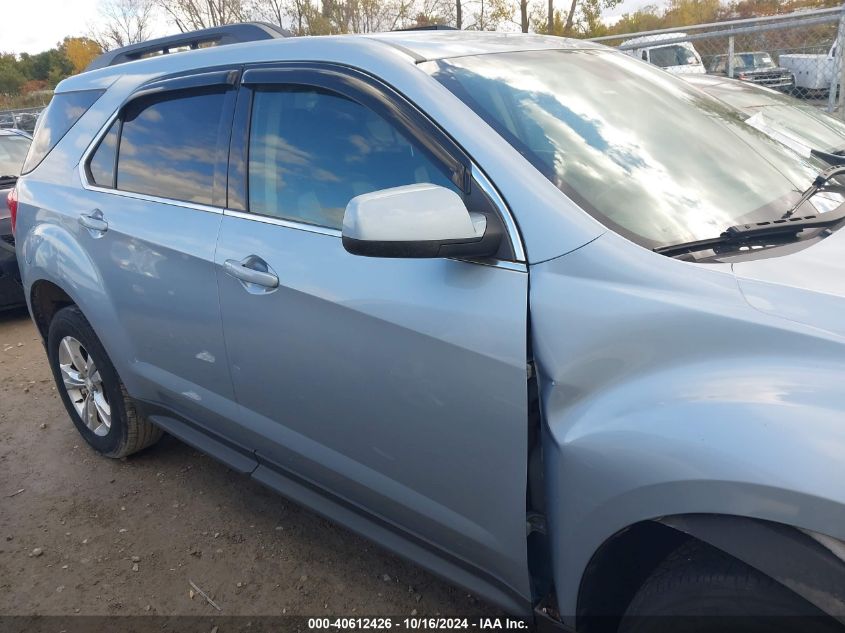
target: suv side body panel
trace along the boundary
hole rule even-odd
[[[362,293],[342,298],[356,287],[315,269],[313,278],[293,281],[294,262],[278,264],[286,273],[291,297],[349,313],[343,302],[361,315],[361,327],[374,333],[377,324],[394,332],[393,347],[386,345],[367,362],[368,370],[382,374],[407,354],[408,343],[428,359],[439,349],[442,376],[431,375],[433,392],[447,393],[461,377],[475,376],[475,388],[455,392],[462,404],[449,416],[433,416],[434,400],[427,403],[426,427],[400,428],[413,421],[397,419],[402,393],[394,390],[391,406],[396,423],[356,434],[352,426],[313,442],[300,429],[293,434],[262,416],[238,411],[232,388],[218,369],[228,365],[225,352],[199,345],[189,328],[196,318],[214,341],[219,313],[213,314],[208,274],[221,215],[183,205],[82,188],[80,158],[118,109],[140,85],[196,66],[194,54],[127,64],[117,81],[98,70],[84,78],[93,86],[112,86],[26,179],[21,191],[20,251],[26,259],[24,282],[28,296],[38,280],[49,280],[67,291],[100,335],[131,396],[167,408],[250,451],[262,446],[266,457],[255,476],[277,488],[267,466],[298,469],[351,504],[407,532],[427,547],[418,562],[437,570],[464,569],[455,577],[472,589],[524,614],[531,604],[525,542],[527,273],[523,270],[442,260],[406,261],[401,266],[421,269],[408,277],[409,287],[391,289],[387,278],[382,299]],[[352,64],[395,85],[410,101],[425,100],[437,111],[432,115],[461,146],[494,157],[485,168],[502,172],[505,196],[510,186],[514,199],[530,198],[534,209],[551,207],[538,201],[554,199],[563,210],[569,201],[530,167],[522,179],[499,153],[505,151],[524,161],[456,99],[394,49],[372,41],[350,45],[330,38],[320,46],[274,47],[256,58],[241,46],[226,52],[226,61],[274,61],[280,58],[326,57],[329,62]],[[359,459],[389,435],[398,439],[407,432],[411,439],[403,445],[413,454],[415,437],[447,452],[450,471],[438,472],[438,457],[419,454],[401,483],[342,457],[335,442],[349,434]],[[593,219],[552,209],[558,223],[571,227],[564,240],[547,243],[548,255],[574,248],[601,231]],[[338,238],[291,230],[306,255],[314,239],[332,239],[331,255],[361,267],[396,266],[396,262],[351,257],[344,251]],[[486,483],[472,479],[471,461],[489,465],[501,480],[480,497],[461,502],[457,491]],[[110,226],[104,237],[95,237],[77,223],[79,214],[99,207]],[[163,332],[174,347],[154,352],[166,367],[156,366],[142,332]],[[202,384],[186,382],[181,374],[196,363],[215,374]],[[452,308],[441,310],[433,290],[448,279]],[[192,313],[162,324],[151,305]],[[406,310],[387,309],[397,292],[408,293]],[[457,305],[472,289],[485,299],[479,304]],[[341,477],[325,469],[330,451],[338,461]],[[337,351],[355,343],[338,332]],[[420,317],[424,310],[441,315],[433,324]],[[408,365],[399,375],[406,379],[416,370]],[[486,388],[495,390],[497,399],[485,399]],[[415,556],[415,546],[395,548]],[[192,281],[183,277],[186,269],[198,274]],[[525,189],[525,180],[536,181],[536,189]],[[182,283],[193,286],[170,296]],[[218,62],[221,55],[196,54]],[[398,464],[381,455],[382,465]],[[334,508],[329,515],[345,520]],[[79,78],[61,86],[72,88]],[[233,215],[222,220],[239,223]]]
[[[112,86],[20,187],[18,248],[27,298],[35,282],[46,279],[63,288],[77,302],[101,337],[131,394],[153,397],[151,380],[138,367],[140,341],[131,340],[114,297],[105,292],[105,262],[92,260],[76,216],[93,202],[83,194],[76,165],[91,140],[134,89],[147,81],[198,67],[308,59],[347,64],[381,77],[438,122],[485,172],[512,209],[523,238],[530,269],[531,343],[538,369],[544,429],[544,463],[556,586],[561,613],[575,614],[580,577],[592,554],[609,536],[638,521],[687,512],[740,514],[794,525],[843,539],[845,496],[838,473],[845,442],[841,413],[842,342],[838,336],[756,311],[745,302],[728,267],[692,265],[651,253],[606,230],[569,200],[476,115],[412,63],[407,55],[382,43],[327,37],[205,49],[94,71],[63,82],[58,90]],[[369,328],[379,321],[413,333],[421,341],[429,336],[448,349],[448,330],[427,333],[410,310],[401,314],[375,302],[356,307]],[[354,299],[315,272],[307,285],[286,289],[303,304]],[[515,569],[500,571],[523,598],[529,598],[527,570],[510,551]],[[500,367],[514,370],[517,357],[511,340]],[[209,265],[208,247],[194,247],[197,260]],[[247,256],[226,245],[217,258]],[[525,508],[508,506],[499,511],[524,518]],[[256,416],[242,426],[258,428],[267,421]],[[302,245],[325,237],[312,233],[297,240]],[[438,263],[445,275],[457,265],[446,259]],[[239,415],[226,405],[223,418],[234,421]],[[467,287],[477,284],[480,273],[467,275]],[[523,296],[512,310],[525,309]],[[294,268],[288,260],[276,272]],[[381,365],[392,360],[382,352]]]

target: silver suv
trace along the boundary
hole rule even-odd
[[[239,25],[169,38],[105,54],[91,70],[61,83],[39,126],[15,195],[17,249],[26,296],[69,416],[94,451],[118,458],[152,445],[165,431],[515,614],[545,624],[591,631],[647,632],[701,626],[700,617],[724,616],[718,630],[773,630],[833,630],[845,614],[845,240],[840,168],[826,172],[745,123],[740,113],[657,68],[593,43],[526,35],[436,31],[289,39],[263,25]],[[200,50],[155,56],[177,46]]]

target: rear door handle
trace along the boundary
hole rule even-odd
[[[108,223],[104,220],[102,212],[98,209],[95,209],[88,214],[81,214],[78,220],[80,225],[85,228],[98,233],[105,233],[108,229]]]
[[[269,288],[277,288],[279,284],[279,280],[276,274],[270,271],[266,263],[259,257],[252,255],[241,261],[231,259],[224,261],[224,269],[229,275],[246,283],[253,284]]]

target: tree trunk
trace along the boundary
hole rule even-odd
[[[553,0],[548,0],[548,34],[553,36],[554,32],[554,13]]]
[[[524,33],[528,33],[529,25],[528,4],[528,0],[520,0],[520,17],[521,31]]]
[[[456,0],[456,29],[462,29],[462,0]]]
[[[572,0],[569,12],[565,23],[563,35],[568,37],[571,33],[571,32],[574,21],[574,17],[577,4],[577,0]]]

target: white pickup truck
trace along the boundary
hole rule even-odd
[[[836,71],[836,42],[834,42],[828,54],[783,54],[779,56],[779,65],[792,71],[795,77],[795,87],[799,89],[812,90],[829,90]]]

